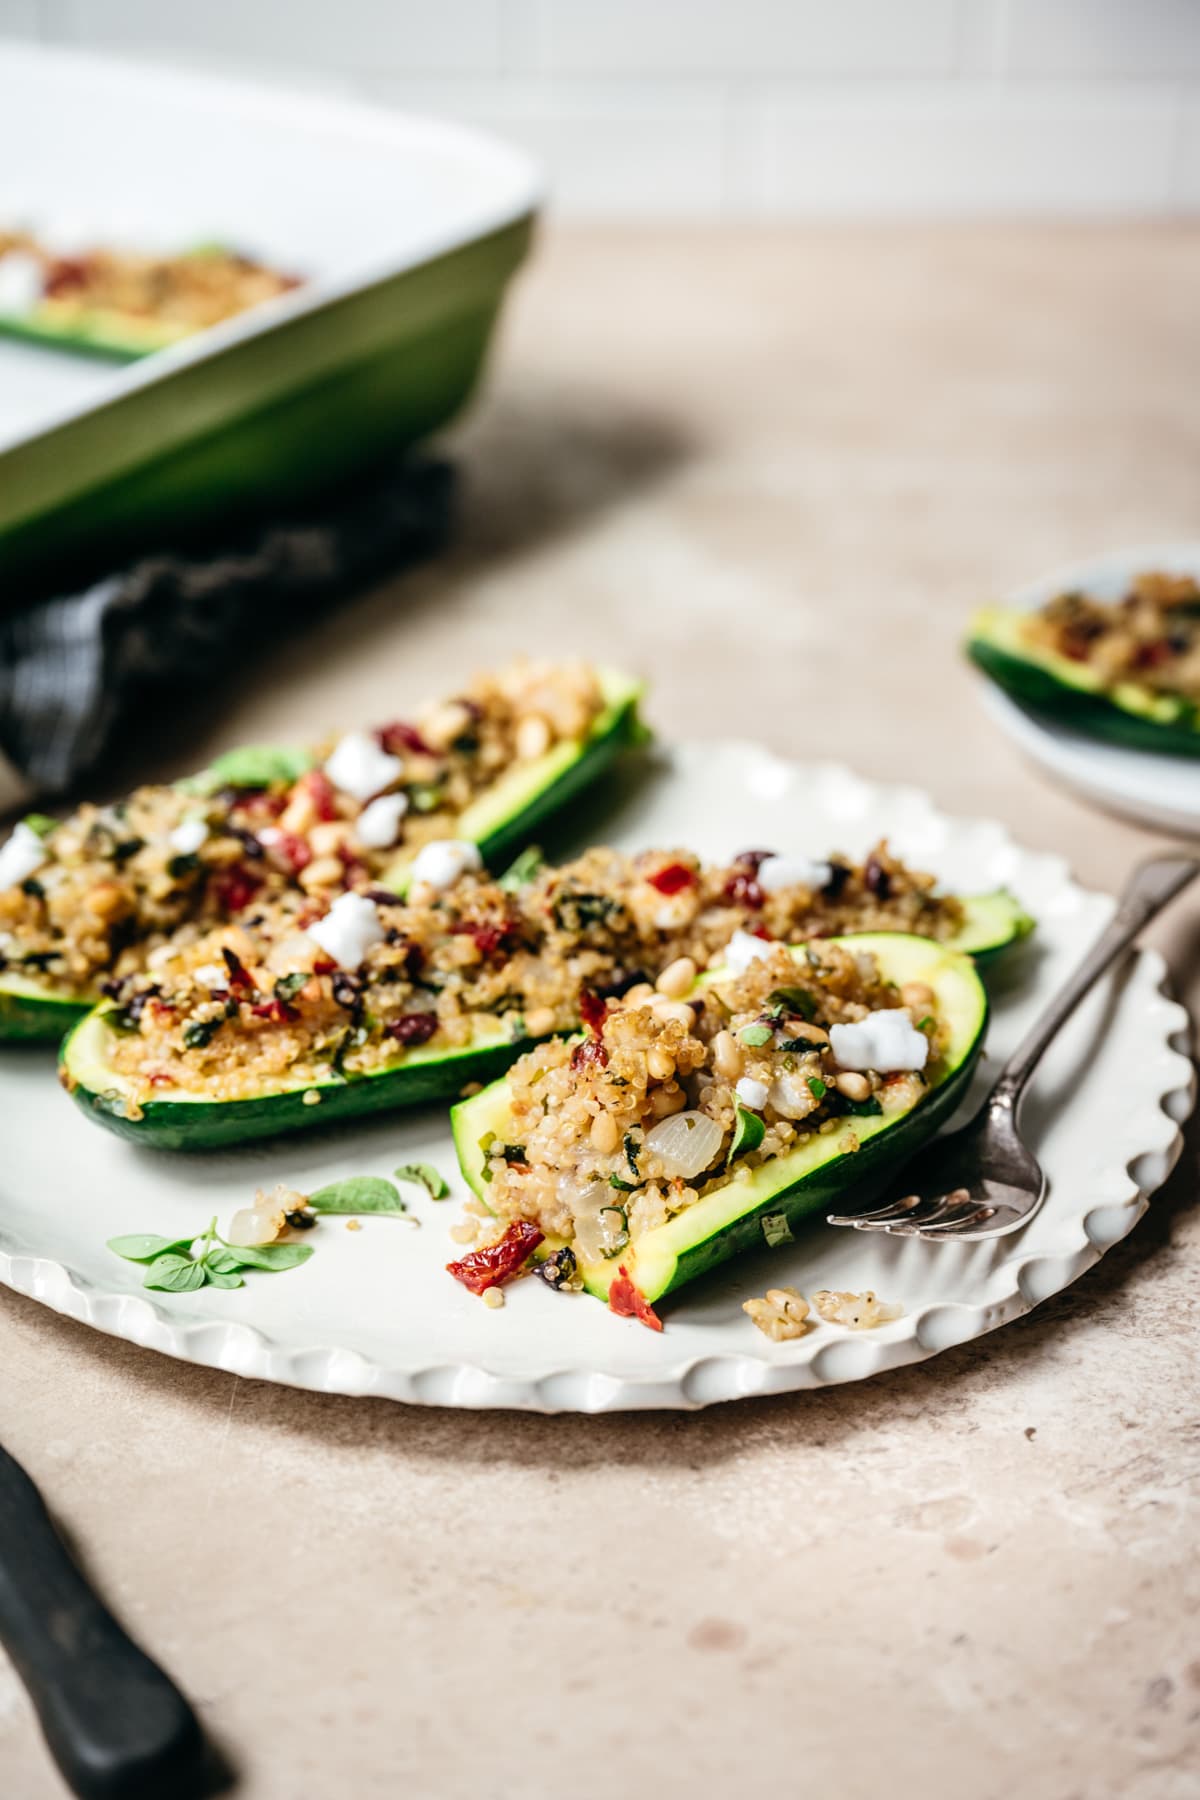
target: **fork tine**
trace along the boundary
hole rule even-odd
[[[920,1229],[917,1234],[931,1242],[952,1238],[964,1230],[989,1221],[995,1217],[998,1209],[988,1204],[981,1204],[975,1206],[963,1215],[947,1218]]]
[[[834,1225],[845,1225],[866,1229],[872,1223],[907,1217],[911,1212],[923,1203],[917,1194],[912,1194],[893,1200],[880,1207],[850,1214],[827,1214],[827,1223]]]
[[[937,1197],[933,1197],[920,1208],[904,1219],[887,1224],[884,1228],[896,1235],[916,1235],[927,1229],[933,1229],[953,1222],[966,1210],[973,1210],[980,1203],[965,1189],[959,1188]]]
[[[917,1199],[914,1204],[903,1213],[895,1212],[881,1216],[873,1215],[849,1219],[855,1229],[870,1232],[881,1232],[896,1235],[906,1235],[915,1234],[921,1221],[936,1214],[940,1203],[936,1200]]]

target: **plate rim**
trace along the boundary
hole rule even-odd
[[[280,1343],[253,1324],[230,1320],[184,1321],[141,1293],[102,1287],[62,1262],[14,1244],[0,1227],[0,1280],[5,1286],[91,1328],[180,1360],[313,1391],[461,1408],[593,1413],[651,1409],[692,1410],[723,1401],[840,1385],[919,1361],[996,1330],[1072,1284],[1131,1231],[1181,1155],[1184,1124],[1197,1101],[1190,1014],[1170,992],[1167,968],[1159,951],[1143,948],[1129,963],[1148,1001],[1148,1030],[1161,1051],[1146,1088],[1123,1124],[1119,1193],[1110,1192],[1078,1213],[1079,1241],[1065,1251],[1061,1244],[1006,1264],[1007,1288],[984,1300],[934,1299],[877,1332],[834,1336],[802,1360],[791,1360],[764,1339],[762,1351],[695,1352],[666,1369],[629,1373],[553,1365],[550,1343],[544,1372],[520,1377],[493,1372],[476,1362],[437,1362],[406,1370],[345,1345]],[[713,743],[670,746],[672,752],[751,753],[764,766],[851,782],[887,808],[918,797],[933,819],[956,830],[986,829],[1002,851],[1032,859],[1055,875],[1083,902],[1100,897],[1075,881],[1063,857],[1023,850],[1001,822],[942,811],[923,788],[868,780],[843,766],[785,758],[745,739]]]

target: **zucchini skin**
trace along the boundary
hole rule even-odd
[[[79,1077],[72,1066],[72,1046],[85,1026],[92,1030],[103,1014],[81,1021],[63,1044],[59,1059],[60,1081],[90,1120],[125,1140],[153,1149],[190,1152],[217,1149],[395,1109],[442,1101],[460,1095],[464,1084],[495,1081],[532,1042],[501,1042],[414,1061],[386,1071],[243,1100],[221,1101],[148,1100],[133,1108],[115,1089],[104,1090]],[[305,1103],[304,1093],[320,1092],[320,1104]]]
[[[1044,667],[999,647],[980,636],[973,636],[966,645],[967,655],[983,673],[1012,698],[1088,735],[1126,748],[1200,758],[1200,723],[1170,722],[1143,718],[1101,693],[1091,693],[1072,688]],[[1190,715],[1194,722],[1198,716],[1193,708]]]
[[[67,1031],[91,1010],[92,1002],[40,997],[5,988],[0,983],[0,1042],[59,1042]]]

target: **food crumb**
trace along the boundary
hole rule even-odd
[[[482,1083],[478,1081],[472,1081],[464,1085],[460,1091],[460,1097],[465,1098],[471,1097],[476,1094],[482,1091]]]
[[[770,1288],[764,1297],[752,1299],[743,1303],[743,1309],[758,1329],[774,1341],[782,1341],[801,1337],[809,1328],[809,1305],[795,1287]]]
[[[823,1290],[812,1295],[812,1305],[823,1320],[858,1330],[870,1329],[903,1316],[903,1308],[898,1304],[880,1301],[872,1290],[866,1290],[861,1294]]]
[[[321,1103],[321,1095],[319,1091],[315,1089],[308,1089],[303,1095],[303,1104],[307,1106],[314,1106]]]
[[[346,1229],[349,1231],[361,1231],[362,1227],[360,1219],[354,1218],[349,1218],[346,1222]]]
[[[484,1305],[491,1309],[502,1308],[506,1303],[504,1292],[500,1287],[494,1286],[487,1289],[482,1296]]]

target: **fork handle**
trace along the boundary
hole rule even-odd
[[[1046,1048],[1097,981],[1128,948],[1149,921],[1200,873],[1200,859],[1181,853],[1168,853],[1148,859],[1136,867],[1126,884],[1113,919],[1076,970],[1006,1063],[988,1104],[1014,1108]]]

